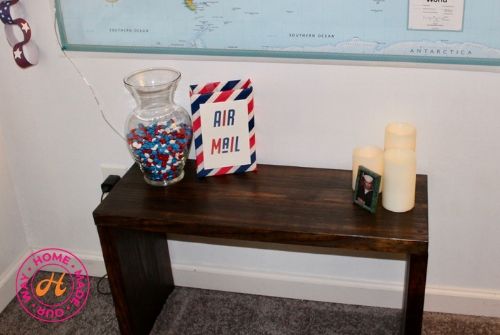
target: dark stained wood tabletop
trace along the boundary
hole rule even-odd
[[[266,165],[258,165],[258,172],[239,175],[229,175],[200,179],[196,177],[194,161],[188,161],[185,169],[186,174],[182,182],[166,187],[154,187],[146,184],[138,167],[134,165],[93,213],[97,226],[142,230],[172,234],[203,236],[255,241],[330,247],[398,253],[410,253],[417,254],[427,252],[428,235],[427,176],[417,175],[416,205],[413,210],[405,213],[393,213],[382,208],[380,198],[376,215],[369,212],[352,203],[351,171]]]
[[[271,249],[276,243],[326,247],[400,254],[406,255],[406,269],[401,330],[401,334],[420,334],[421,330],[425,292],[428,252],[427,176],[417,176],[416,207],[407,213],[392,213],[379,206],[375,215],[352,203],[351,171],[265,165],[259,165],[258,172],[201,179],[196,178],[194,161],[189,161],[186,167],[186,175],[181,182],[167,187],[153,187],[146,183],[138,167],[134,165],[93,213],[100,239],[121,334],[148,334],[169,295],[175,287],[169,254],[167,239],[190,236],[266,242]]]

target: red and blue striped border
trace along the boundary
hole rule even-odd
[[[197,177],[203,177],[227,174],[239,174],[257,170],[254,112],[254,101],[252,84],[250,79],[247,80],[236,80],[225,82],[215,82],[202,85],[191,85],[190,95],[191,99],[191,110],[193,117],[193,123],[194,141],[196,157],[197,173]],[[201,125],[200,105],[207,103],[215,103],[231,101],[236,101],[239,100],[248,100],[248,121],[250,154],[251,154],[250,164],[238,166],[230,166],[213,169],[204,169],[203,144]]]

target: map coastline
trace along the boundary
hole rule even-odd
[[[347,41],[341,41],[335,44],[327,44],[315,47],[292,46],[284,48],[265,48],[269,51],[290,52],[332,53],[354,53],[364,55],[374,54],[379,55],[392,55],[395,53],[405,56],[451,57],[485,58],[488,57],[500,57],[500,50],[488,46],[470,42],[463,43],[451,42],[438,42],[425,40],[400,42],[382,46],[381,42],[365,41],[358,38],[354,38]]]
[[[193,0],[184,0],[184,3],[187,8],[192,11],[196,11],[197,8],[196,5]]]

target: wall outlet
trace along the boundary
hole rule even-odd
[[[100,166],[102,174],[104,180],[110,175],[119,175],[121,178],[127,172],[128,168],[128,167],[121,165],[105,164],[101,164]]]

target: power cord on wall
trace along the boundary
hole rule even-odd
[[[121,139],[126,140],[123,136],[107,119],[99,99],[94,89],[94,88],[73,61],[66,53],[65,49],[62,44],[60,38],[57,27],[57,17],[56,13],[57,9],[54,4],[54,26],[53,26],[56,39],[62,52],[65,57],[71,64],[80,77],[88,87],[95,101],[101,116],[108,125]],[[121,177],[116,175],[109,175],[101,185],[102,194],[101,197],[101,203],[105,197],[121,179]],[[105,295],[111,294],[111,292],[102,291],[100,287],[103,280],[107,278],[107,274],[106,274],[100,278],[97,285],[97,289],[98,293]]]
[[[93,97],[97,106],[99,112],[102,118],[105,122],[112,130],[113,132],[126,142],[126,138],[115,128],[107,118],[104,112],[104,110],[94,88],[87,79],[79,68],[67,54],[65,48],[62,44],[61,37],[57,28],[57,7],[54,1],[54,9],[53,7],[54,15],[54,22],[53,27],[57,42],[64,56],[70,63],[74,69],[86,85]]]

